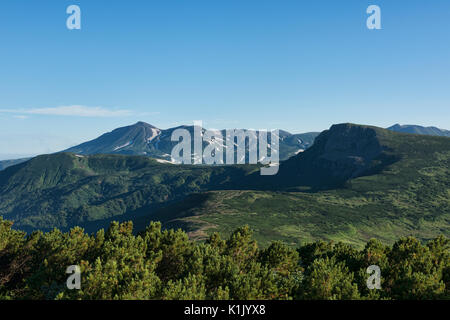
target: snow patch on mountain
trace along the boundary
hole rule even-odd
[[[130,141],[124,144],[125,145],[118,146],[113,149],[113,151],[117,151],[118,150],[126,147],[132,144],[132,141]]]
[[[155,128],[151,128],[151,132],[152,134],[151,136],[147,138],[147,142],[150,142],[160,135],[161,131],[161,130]]]

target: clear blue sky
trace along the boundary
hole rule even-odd
[[[399,0],[395,1],[333,0],[328,1],[272,0],[161,0],[157,1],[49,0],[2,0],[0,7],[0,158],[57,151],[95,137],[104,132],[142,120],[161,128],[166,128],[200,119],[208,128],[280,128],[293,132],[320,131],[334,123],[351,122],[387,127],[395,123],[429,125],[450,129],[450,0]],[[66,8],[72,4],[80,5],[82,13],[82,29],[69,31],[66,27]],[[366,9],[370,3],[381,6],[382,30],[367,30],[366,25]]]

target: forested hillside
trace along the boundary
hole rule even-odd
[[[106,155],[96,155],[87,157],[66,153],[39,156],[27,162],[8,168],[0,173],[0,215],[15,221],[17,227],[27,231],[39,230],[50,230],[55,227],[66,228],[86,224],[91,232],[108,226],[111,218],[120,219],[134,219],[142,215],[147,215],[162,205],[181,199],[188,194],[217,188],[236,177],[241,178],[256,168],[252,166],[241,166],[217,167],[162,164],[151,158],[140,156]]]

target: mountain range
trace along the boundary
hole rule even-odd
[[[161,221],[165,227],[182,227],[195,239],[203,239],[214,230],[226,235],[237,226],[247,224],[255,230],[255,236],[263,245],[277,239],[293,244],[320,239],[343,241],[357,246],[374,237],[390,244],[400,236],[413,235],[420,239],[428,239],[441,234],[450,236],[450,138],[444,137],[406,134],[375,127],[340,123],[321,133],[307,150],[281,162],[278,176],[260,176],[259,165],[200,166],[161,163],[147,156],[112,154],[83,155],[67,152],[40,156],[0,171],[0,215],[15,222],[15,227],[26,231],[47,230],[57,227],[64,230],[78,225],[90,232],[107,227],[111,220],[132,220],[138,230],[143,230],[150,221]]]
[[[405,133],[416,134],[424,135],[443,136],[450,137],[450,131],[448,130],[440,129],[436,127],[426,127],[415,125],[404,125],[396,124],[386,129],[393,131]]]
[[[178,129],[185,129],[191,134],[191,144],[193,147],[194,141],[194,126],[181,126],[164,130],[155,127],[144,122],[139,122],[133,125],[116,129],[95,139],[76,146],[63,151],[82,155],[105,154],[143,155],[162,160],[171,161],[171,153],[174,146],[178,144],[178,141],[171,141],[172,133]],[[280,150],[280,160],[284,160],[296,154],[305,150],[313,144],[315,137],[320,133],[314,132],[299,134],[292,134],[281,129],[279,132]],[[222,137],[226,137],[226,130],[221,130]],[[203,141],[203,148],[208,144]],[[248,164],[248,153],[245,160]],[[205,129],[201,128],[203,134]],[[226,138],[225,144],[229,142]]]
[[[135,155],[142,155],[170,162],[172,149],[178,142],[171,141],[171,137],[173,132],[178,129],[186,129],[191,135],[191,144],[193,147],[194,133],[194,126],[182,126],[166,129],[160,129],[142,121],[129,126],[118,128],[110,132],[104,134],[97,138],[62,151],[83,155],[108,154]],[[300,152],[302,152],[312,145],[319,132],[311,132],[299,134],[292,134],[283,130],[279,130],[279,142],[280,160],[284,160]],[[0,171],[10,166],[29,160],[30,158],[0,161]],[[245,162],[249,163],[248,148],[247,146]],[[226,137],[226,130],[221,130],[223,137]],[[203,148],[208,144],[203,141]],[[226,138],[224,144],[229,143]],[[202,128],[202,134],[206,130]]]
[[[82,155],[107,154],[142,155],[171,162],[171,150],[178,142],[171,142],[171,136],[173,131],[180,128],[188,130],[193,138],[194,126],[182,126],[166,129],[160,129],[147,123],[141,121],[132,125],[119,128],[104,134],[97,138],[67,149],[61,152],[70,152]],[[297,134],[292,134],[284,130],[280,130],[280,160],[285,160],[311,147],[320,132],[312,132]],[[404,125],[396,124],[386,129],[393,131],[405,133],[440,136],[450,136],[450,131],[441,129],[434,127],[424,127],[416,125]],[[10,166],[24,162],[32,158],[22,158],[18,159],[6,160],[0,161],[0,171]],[[222,135],[225,136],[225,130],[221,130]],[[248,163],[248,152],[247,154],[246,163]]]

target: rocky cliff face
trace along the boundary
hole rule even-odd
[[[371,166],[372,160],[379,156],[383,150],[377,137],[375,129],[369,127],[357,126],[347,124],[333,125],[330,129],[322,133],[316,142],[317,151],[316,167],[329,170],[332,175],[341,177],[346,179],[355,177],[360,175]]]
[[[281,164],[280,171],[280,179],[284,181],[289,181],[289,184],[319,186],[340,184],[347,180],[372,172],[388,160],[382,152],[387,148],[382,146],[378,135],[383,133],[383,129],[373,127],[350,124],[338,124],[323,132],[317,137],[313,146],[305,152],[294,157]]]

